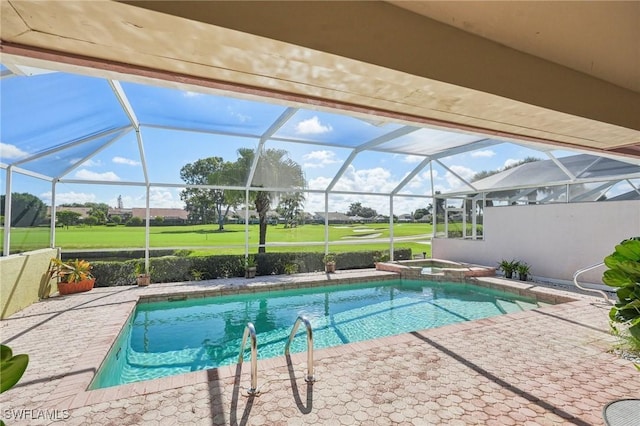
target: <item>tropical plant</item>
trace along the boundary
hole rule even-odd
[[[191,271],[191,276],[192,276],[194,281],[200,281],[204,279],[205,273],[205,272],[198,270],[195,269]]]
[[[306,184],[302,167],[297,163],[288,157],[288,151],[280,149],[267,149],[259,152],[258,162],[256,162],[252,181],[246,183],[254,187],[275,188],[290,188],[289,194],[298,192],[297,189],[302,189]],[[258,252],[263,254],[266,250],[265,248],[267,228],[267,214],[271,207],[272,201],[276,201],[286,194],[278,191],[254,191],[251,196],[259,217],[259,245]],[[238,150],[239,157],[232,169],[236,169],[233,174],[237,177],[242,176],[246,179],[250,175],[249,171],[253,165],[255,156],[254,150],[247,148],[242,148]]]
[[[11,348],[5,345],[0,345],[0,393],[2,393],[14,386],[19,381],[26,369],[30,358],[25,354],[13,355]]]
[[[504,259],[499,262],[499,268],[503,271],[506,278],[512,278],[514,272],[518,266],[519,262],[515,260],[508,261]]]
[[[530,265],[524,262],[518,262],[516,267],[515,268],[519,275],[519,278],[524,281],[526,280],[530,270]]]
[[[257,263],[254,255],[251,254],[247,256],[245,260],[245,266],[246,268],[257,267]]]
[[[58,279],[63,283],[74,283],[94,278],[91,272],[92,267],[89,261],[77,259],[63,262],[61,259],[56,258],[52,258],[50,264],[50,274],[52,279]]]
[[[297,273],[299,269],[299,265],[295,263],[286,263],[284,266],[284,270],[285,274],[289,275]]]
[[[624,240],[615,247],[615,251],[603,259],[608,269],[604,272],[602,281],[609,286],[616,288],[617,302],[610,310],[609,315],[611,322],[623,325],[636,342],[640,344],[640,237]],[[635,349],[640,350],[640,345]]]
[[[381,252],[376,252],[373,257],[374,259],[374,263],[383,262],[388,262],[390,259],[390,255],[388,251],[379,251]]]
[[[324,263],[334,263],[336,259],[336,254],[334,253],[328,253],[324,255],[323,260]]]
[[[151,265],[149,265],[149,268],[148,273],[146,268],[145,267],[145,262],[143,261],[139,261],[135,263],[134,268],[134,273],[136,276],[143,275],[150,275],[153,269]]]

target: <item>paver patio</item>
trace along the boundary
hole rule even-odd
[[[575,301],[528,311],[315,351],[315,372],[318,380],[312,386],[305,383],[306,356],[302,353],[258,362],[259,397],[246,396],[245,388],[249,385],[249,362],[242,367],[232,366],[87,392],[86,388],[139,297],[187,292],[199,296],[211,291],[237,292],[251,281],[252,291],[295,281],[301,285],[320,280],[346,282],[366,276],[385,280],[389,273],[370,271],[340,271],[336,274],[303,274],[293,277],[270,277],[253,280],[237,279],[151,285],[147,288],[130,287],[98,288],[86,293],[54,298],[39,302],[1,322],[1,340],[16,352],[30,354],[30,366],[18,385],[1,395],[2,417],[8,425],[36,424],[103,425],[245,424],[249,425],[310,424],[343,425],[355,424],[480,425],[602,425],[602,407],[611,400],[640,396],[640,375],[629,362],[610,352],[617,339],[610,335],[607,319],[608,306],[599,299],[571,294]],[[561,291],[540,289],[556,297],[568,297]],[[485,281],[492,285],[507,282],[496,278]]]

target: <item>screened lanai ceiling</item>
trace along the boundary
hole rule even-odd
[[[171,83],[121,81],[12,65],[2,66],[1,93],[2,108],[1,145],[1,165],[3,169],[43,181],[69,185],[90,184],[150,187],[184,187],[180,172],[183,166],[202,158],[219,157],[226,161],[236,161],[241,148],[251,148],[259,153],[242,188],[288,190],[291,186],[277,178],[276,170],[261,170],[260,153],[268,149],[283,149],[291,159],[302,166],[306,176],[305,192],[430,197],[437,191],[443,195],[523,188],[548,184],[556,185],[599,182],[610,187],[624,181],[627,186],[620,193],[637,189],[640,176],[640,159],[588,154],[570,159],[581,152],[562,150],[555,146],[534,142],[512,140],[372,116],[349,114],[335,110],[290,104],[217,93],[207,89]],[[530,156],[548,160],[540,163],[536,172],[528,165],[523,174],[511,170],[499,179],[495,177],[477,184],[472,182],[475,173],[485,170],[497,170]]]

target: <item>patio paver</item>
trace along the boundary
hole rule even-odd
[[[576,301],[503,316],[314,351],[317,382],[311,386],[304,382],[306,363],[305,353],[259,361],[258,384],[261,395],[250,398],[244,390],[249,384],[249,362],[241,368],[234,366],[86,392],[86,387],[140,296],[155,297],[179,292],[197,294],[220,288],[235,291],[242,287],[273,288],[275,283],[298,281],[303,286],[316,280],[347,281],[370,275],[383,280],[390,275],[369,270],[331,274],[304,274],[294,277],[269,277],[255,280],[238,279],[152,285],[147,288],[130,287],[98,288],[86,293],[53,298],[35,304],[0,323],[2,340],[16,352],[30,354],[29,368],[18,385],[0,396],[2,418],[10,425],[63,424],[76,425],[245,424],[249,425],[308,424],[355,425],[365,424],[448,425],[536,425],[603,425],[601,410],[611,400],[640,396],[640,377],[630,362],[609,352],[616,339],[610,335],[607,319],[608,307],[597,299],[574,295]]]

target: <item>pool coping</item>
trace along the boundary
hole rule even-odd
[[[132,288],[129,299],[110,312],[109,322],[103,327],[99,336],[95,336],[76,368],[84,373],[64,376],[53,393],[56,402],[61,408],[72,409],[109,401],[218,380],[230,380],[238,375],[237,364],[93,390],[87,389],[115,343],[122,329],[139,303],[167,300],[172,296],[184,295],[194,299],[212,296],[330,285],[335,284],[351,284],[366,281],[387,281],[401,278],[399,274],[372,270],[356,271],[339,271],[333,274],[317,273],[270,277],[259,277],[251,281],[243,278],[179,283],[157,284],[147,287]],[[592,297],[540,286],[533,283],[522,283],[495,277],[470,278],[463,282],[491,289],[507,291],[521,296],[532,297],[539,301],[553,304],[549,306],[533,309],[551,312],[561,306],[563,310],[567,303],[581,303],[598,299]],[[413,338],[411,334],[406,333],[377,339],[351,343],[334,347],[314,350],[314,359],[319,359],[347,355],[354,352],[382,347],[407,341]],[[439,335],[468,329],[480,324],[498,323],[532,315],[531,310],[449,325],[427,330],[430,335]],[[258,361],[258,370],[287,366],[287,359],[282,356]],[[302,353],[291,354],[291,363],[301,363],[305,361],[306,355]],[[250,369],[247,365],[243,370],[243,374]]]

